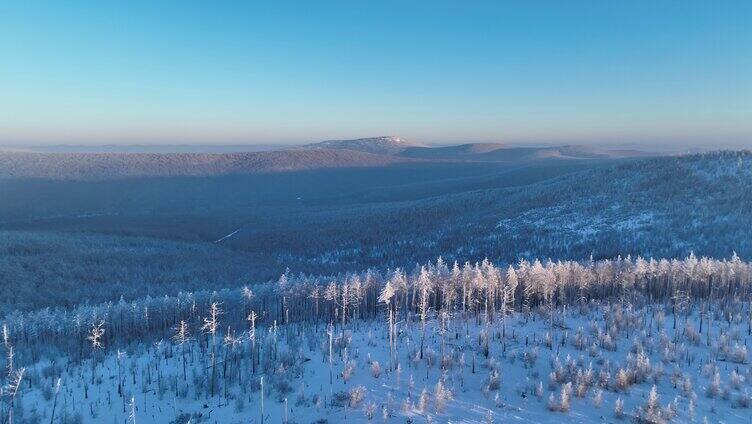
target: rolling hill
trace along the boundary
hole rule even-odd
[[[529,162],[539,160],[591,160],[637,158],[654,156],[658,154],[634,150],[620,150],[599,148],[588,146],[575,146],[571,145],[550,147],[517,147],[494,143],[472,143],[453,146],[435,147],[408,147],[399,152],[399,156],[411,158],[431,159],[476,161],[514,163]]]
[[[244,174],[252,174],[268,172],[285,172],[324,168],[381,166],[408,161],[409,159],[345,150],[315,149],[317,150],[284,150],[243,153],[208,154],[194,153],[63,153],[0,152],[0,179],[20,178],[71,179],[96,180],[118,178],[160,176],[198,176]]]
[[[305,145],[299,148],[307,150],[329,149],[338,150],[349,150],[384,155],[397,156],[407,158],[428,160],[459,161],[498,162],[512,164],[520,164],[540,160],[590,160],[640,158],[651,157],[659,154],[635,150],[612,149],[589,146],[572,145],[537,147],[525,147],[513,146],[500,143],[469,143],[445,146],[429,146],[411,142],[399,137],[390,136],[348,140],[335,140]]]
[[[286,172],[332,168],[379,167],[415,161],[458,162],[490,162],[508,166],[525,166],[537,161],[558,161],[581,160],[599,161],[648,157],[650,153],[636,151],[612,150],[581,146],[535,147],[513,147],[491,143],[478,143],[439,147],[428,147],[406,141],[402,138],[389,136],[348,140],[325,141],[294,148],[253,152],[197,153],[181,152],[167,153],[139,152],[139,146],[130,146],[122,152],[109,151],[65,152],[58,146],[53,153],[26,151],[0,150],[0,179],[28,179],[97,180],[119,178],[236,175]]]
[[[67,264],[46,277],[62,288],[80,283],[79,275],[91,275],[86,284],[103,284],[110,267],[84,248],[90,237],[103,237],[96,242],[118,251],[123,261],[134,260],[160,287],[149,289],[156,294],[180,288],[184,272],[140,259],[164,249],[166,257],[180,257],[189,269],[208,270],[201,258],[211,256],[212,268],[243,269],[245,273],[200,272],[217,275],[212,287],[272,278],[287,266],[294,272],[329,274],[367,267],[407,267],[442,255],[447,261],[474,261],[487,257],[501,264],[532,256],[557,259],[605,258],[622,254],[681,257],[692,251],[699,255],[729,257],[734,250],[743,258],[752,257],[752,152],[721,152],[717,153],[640,159],[537,160],[513,164],[481,161],[404,161],[376,166],[319,168],[281,172],[210,175],[178,175],[129,178],[81,179],[14,178],[0,181],[0,232],[13,241],[4,252],[6,262],[35,264],[11,268],[14,275],[0,275],[0,281],[39,281],[28,273],[45,264]],[[55,250],[43,249],[46,236],[61,248]],[[195,256],[170,251],[189,251],[195,248],[207,253]],[[106,293],[92,289],[89,293],[100,301]],[[43,298],[27,303],[39,305]]]
[[[441,254],[448,260],[476,260],[485,257],[501,262],[513,262],[523,257],[578,258],[588,257],[605,258],[629,254],[634,255],[680,257],[691,253],[728,258],[734,251],[745,258],[752,254],[752,152],[721,152],[628,161],[567,173],[530,184],[470,190],[406,202],[392,202],[379,209],[371,207],[351,211],[349,215],[362,240],[382,239],[384,243],[341,243],[319,257],[323,264],[336,260],[351,264],[371,257],[371,264],[406,265],[405,256],[417,261]]]
[[[309,144],[300,147],[300,149],[309,150],[329,149],[340,150],[350,150],[374,154],[391,155],[397,154],[407,149],[417,147],[422,147],[422,145],[409,142],[399,137],[393,136],[382,136],[376,137],[347,140],[332,140]]]

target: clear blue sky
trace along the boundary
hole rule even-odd
[[[96,2],[21,0],[2,4],[0,16],[0,143],[32,144],[67,143],[273,143],[394,134],[420,141],[605,142],[752,143],[752,1],[498,1],[484,2],[396,1],[286,2],[158,1]]]

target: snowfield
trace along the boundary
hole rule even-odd
[[[578,422],[750,422],[752,374],[747,348],[752,327],[749,291],[752,266],[734,257],[729,261],[689,258],[682,261],[649,261],[625,259],[584,263],[522,263],[505,271],[486,262],[450,269],[440,261],[405,275],[400,269],[382,276],[368,271],[325,282],[284,274],[278,282],[229,291],[106,305],[73,311],[47,311],[45,320],[31,314],[6,320],[3,330],[7,376],[3,392],[3,422],[176,423],[447,422],[460,423],[515,422],[523,423]]]
[[[544,317],[533,313],[527,321],[520,313],[507,318],[507,337],[503,339],[497,327],[458,320],[449,321],[442,342],[441,329],[435,322],[429,326],[424,355],[420,360],[420,322],[399,324],[397,368],[390,371],[386,326],[372,322],[356,322],[343,335],[335,328],[330,384],[327,328],[293,325],[263,333],[268,347],[255,373],[252,369],[248,339],[224,347],[213,398],[208,394],[212,360],[204,347],[194,342],[186,345],[187,377],[183,378],[181,347],[165,342],[102,358],[93,370],[90,360],[78,366],[44,362],[26,368],[26,373],[38,387],[21,394],[17,400],[26,417],[40,417],[42,422],[49,422],[57,396],[57,415],[63,422],[128,423],[134,409],[136,423],[188,422],[235,423],[261,422],[261,379],[264,378],[264,423],[361,422],[369,421],[412,422],[620,422],[614,411],[617,399],[623,400],[624,421],[640,414],[652,386],[657,387],[660,417],[677,422],[744,422],[750,421],[749,369],[745,347],[730,357],[722,353],[725,343],[747,343],[747,324],[718,325],[708,348],[704,336],[695,341],[697,316],[682,318],[675,332],[659,307],[633,312],[614,305],[556,312],[555,325],[551,328]],[[607,332],[607,324],[615,325],[619,334],[610,350],[600,347],[597,334]],[[620,387],[619,370],[627,370],[626,387]],[[484,352],[485,334],[492,334],[487,357]],[[59,396],[54,394],[57,378],[61,383]],[[563,405],[562,391],[572,390]],[[716,373],[721,385],[714,387]],[[651,328],[641,327],[652,319]],[[442,343],[446,358],[441,361]]]

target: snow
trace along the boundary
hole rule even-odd
[[[383,421],[383,410],[388,411],[386,422],[423,422],[484,423],[490,415],[494,422],[540,423],[620,422],[613,414],[616,398],[623,398],[628,417],[644,404],[651,388],[655,383],[661,408],[676,398],[677,415],[672,422],[691,422],[688,405],[692,394],[683,392],[681,381],[671,378],[675,373],[690,377],[696,398],[695,422],[705,417],[717,423],[749,422],[749,409],[735,407],[735,399],[747,391],[752,380],[748,363],[735,363],[722,354],[725,337],[743,345],[748,341],[746,321],[734,317],[730,326],[723,321],[714,321],[711,347],[706,346],[704,333],[699,340],[690,341],[691,328],[699,321],[699,315],[680,316],[675,331],[669,314],[660,324],[664,308],[651,306],[638,310],[594,303],[584,308],[557,309],[553,324],[547,315],[517,313],[506,318],[504,338],[500,316],[465,320],[457,317],[448,322],[443,349],[451,358],[443,367],[438,359],[442,348],[442,334],[435,319],[428,322],[424,358],[418,359],[422,327],[418,321],[398,323],[397,358],[402,371],[390,370],[387,324],[366,320],[356,320],[333,328],[333,384],[329,385],[328,343],[325,325],[293,324],[257,329],[257,345],[263,345],[259,367],[254,374],[250,365],[251,343],[247,337],[236,347],[218,346],[217,384],[215,397],[208,396],[206,380],[211,366],[206,334],[182,347],[166,340],[149,346],[137,345],[120,357],[123,394],[118,396],[118,355],[109,351],[93,369],[89,358],[78,364],[58,360],[55,369],[60,370],[61,387],[56,416],[80,414],[84,423],[129,423],[130,397],[134,399],[137,423],[176,423],[176,417],[192,416],[191,423],[261,423],[259,382],[265,377],[265,423],[294,422],[369,422],[364,412],[366,405],[375,404],[374,421]],[[621,391],[605,386],[600,409],[593,404],[596,382],[582,398],[573,393],[569,412],[549,411],[548,398],[552,392],[558,402],[562,384],[549,382],[550,372],[570,368],[582,373],[592,366],[596,381],[600,370],[611,364],[612,381],[618,368],[627,368],[641,350],[650,364],[643,381]],[[53,400],[48,395],[58,377],[47,360],[26,367],[35,387],[23,390],[18,397],[26,417],[34,413],[49,421]],[[592,355],[588,348],[609,325],[619,328],[614,352],[598,347]],[[366,389],[365,399],[357,405],[332,405],[333,398],[361,386]],[[451,392],[454,399],[447,401],[445,410],[438,409],[433,391],[440,380]],[[719,368],[723,391],[714,398],[707,397],[704,390],[711,385],[713,365]],[[501,379],[499,389],[486,388],[492,370],[498,370]],[[349,381],[343,381],[342,370],[349,361],[356,363],[354,374]],[[734,369],[746,379],[738,388],[732,387],[729,376]],[[185,347],[188,359],[187,380],[182,379],[181,348]],[[488,358],[484,357],[482,336],[492,332]],[[419,399],[424,388],[430,394],[427,409],[421,409]],[[588,340],[581,351],[575,343],[578,331]],[[371,374],[372,361],[380,362],[381,373],[377,378]],[[229,357],[229,368],[234,377],[223,378],[223,363]],[[287,394],[278,390],[288,382],[292,390]],[[535,389],[540,380],[544,393],[536,396]],[[231,381],[225,397],[224,381]],[[48,387],[47,398],[40,387]]]
[[[234,236],[242,229],[238,228],[232,232],[214,241],[215,244],[221,243],[221,242]]]

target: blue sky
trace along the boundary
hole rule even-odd
[[[3,4],[0,14],[0,144],[28,144],[283,143],[392,134],[423,142],[475,141],[617,143],[752,144],[752,1],[495,1],[491,2],[349,1],[338,2],[135,2],[21,1]]]

